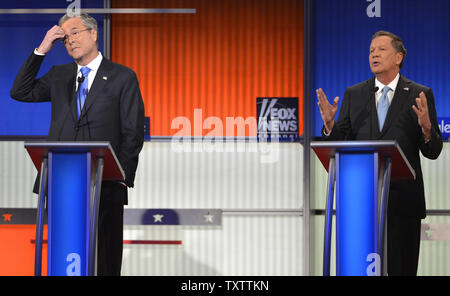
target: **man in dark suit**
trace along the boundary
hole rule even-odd
[[[324,124],[322,131],[323,138],[327,140],[396,140],[416,173],[416,179],[409,181],[392,181],[390,186],[388,208],[387,229],[388,275],[416,275],[419,255],[421,219],[425,218],[426,212],[423,179],[419,154],[419,150],[426,158],[435,159],[439,156],[443,145],[438,126],[433,94],[430,88],[423,86],[405,78],[400,73],[406,53],[402,40],[394,34],[384,31],[378,31],[372,38],[369,57],[370,67],[375,77],[346,89],[337,123],[334,118],[337,112],[339,97],[335,98],[332,106],[328,101],[322,89],[317,89],[318,103]]]
[[[123,207],[127,202],[127,187],[133,187],[136,169],[138,164],[138,157],[143,145],[144,107],[136,75],[131,69],[104,59],[98,49],[97,23],[95,19],[84,13],[79,16],[64,16],[60,19],[59,24],[48,31],[39,47],[28,58],[18,73],[11,91],[11,97],[19,101],[32,102],[51,101],[51,123],[48,137],[48,141],[109,141],[126,175],[125,182],[102,182],[98,224],[98,252],[97,275],[120,275],[123,244]],[[74,63],[53,66],[50,71],[37,80],[36,77],[46,54],[57,40],[63,41],[69,55],[74,59]]]

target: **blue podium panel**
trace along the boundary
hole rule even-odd
[[[378,177],[375,172],[378,172],[378,154],[373,152],[359,153],[352,152],[346,153],[341,152],[336,154],[336,269],[336,274],[340,276],[349,275],[359,276],[368,275],[367,271],[373,257],[377,251],[378,217],[378,207],[377,203],[378,197]]]
[[[386,228],[386,214],[389,192],[390,179],[399,180],[410,180],[415,178],[415,173],[398,144],[394,141],[370,141],[330,141],[312,142],[311,146],[328,172],[327,199],[324,234],[323,275],[330,275],[330,258],[334,180],[336,180],[336,275],[387,275],[387,265],[383,263],[386,256],[385,240]]]
[[[90,153],[82,152],[75,153],[59,152],[49,152],[49,163],[48,206],[48,275],[54,276],[71,275],[88,275],[88,257],[90,214],[90,193],[91,157]]]

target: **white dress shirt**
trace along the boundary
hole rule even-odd
[[[81,69],[81,68],[86,67],[90,68],[90,72],[88,74],[88,93],[90,89],[94,80],[99,67],[103,58],[101,52],[98,52],[98,53],[97,57],[88,64],[86,66],[82,66],[77,64],[77,72],[76,85],[76,89],[78,89],[78,78],[82,76]]]
[[[387,85],[390,89],[387,94],[389,102],[389,106],[390,105],[393,99],[395,91],[396,88],[400,77],[400,76],[399,72],[393,81],[392,81]],[[378,89],[376,93],[375,92],[376,107],[378,107],[378,103],[382,95],[382,91],[385,86],[385,85],[380,82],[376,77],[375,80],[375,87],[378,87]],[[331,134],[331,130],[328,134],[325,130],[323,131],[325,136],[329,136]]]
[[[387,86],[390,88],[390,89],[387,94],[388,99],[389,101],[389,105],[391,105],[392,100],[394,96],[395,90],[397,86],[400,76],[399,72],[392,82],[390,82]],[[375,80],[375,87],[378,87],[378,89],[376,93],[375,92],[376,107],[378,107],[378,103],[382,95],[382,91],[383,89],[386,85],[382,84],[376,77]]]
[[[88,91],[89,91],[95,78],[97,72],[103,58],[101,53],[99,50],[97,57],[89,63],[86,67],[90,68],[90,71],[87,78],[88,78]],[[77,64],[76,88],[77,90],[78,88],[78,78],[82,76],[81,69],[83,66]],[[46,55],[45,54],[39,53],[35,48],[34,53],[34,54],[42,56]]]

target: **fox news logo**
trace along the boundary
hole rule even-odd
[[[258,137],[258,140],[263,141],[270,141],[291,142],[299,140],[298,129],[298,97],[285,98],[271,97],[267,97],[265,98],[257,98]]]

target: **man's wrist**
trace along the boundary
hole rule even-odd
[[[426,143],[427,142],[431,139],[431,125],[428,127],[422,127],[422,132]]]
[[[328,136],[330,135],[335,123],[334,120],[332,121],[324,124],[324,133],[327,137]]]
[[[35,48],[34,53],[35,55],[44,56],[45,56],[45,54],[40,52],[39,52],[38,48]]]

